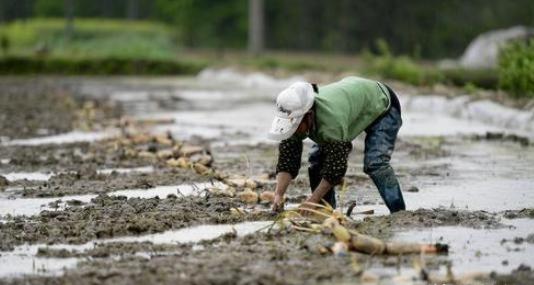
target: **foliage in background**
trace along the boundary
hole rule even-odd
[[[499,84],[502,89],[510,91],[514,95],[518,97],[529,97],[534,98],[534,39],[512,43],[503,49],[499,55]]]
[[[27,74],[51,74],[74,75],[164,75],[172,74],[177,75],[188,75],[197,74],[201,69],[206,68],[204,64],[196,62],[169,60],[141,59],[133,59],[106,57],[102,58],[68,58],[52,57],[48,58],[26,57],[10,57],[0,58],[0,75]]]
[[[364,49],[372,49],[376,39],[383,38],[390,44],[392,53],[426,58],[458,57],[474,37],[483,32],[490,30],[518,25],[534,26],[534,0],[469,0],[430,1],[426,0],[357,0],[265,0],[266,48],[273,50],[326,51],[357,53]],[[247,0],[97,0],[70,0],[75,2],[75,18],[118,18],[154,20],[167,23],[178,36],[182,45],[194,48],[245,48],[247,41]],[[64,0],[11,0],[0,2],[0,22],[32,17],[64,17]],[[136,5],[136,9],[131,9],[131,5]]]
[[[473,69],[455,68],[450,69],[440,70],[441,76],[443,83],[457,86],[466,88],[467,93],[473,92],[477,88],[490,89],[494,90],[498,88],[498,79],[499,81],[497,70],[491,69]]]
[[[372,49],[376,39],[383,38],[389,43],[393,53],[428,58],[456,57],[460,55],[471,40],[478,35],[489,30],[517,25],[534,26],[534,0],[495,0],[491,1],[481,0],[455,0],[441,1],[411,0],[400,1],[396,0],[357,0],[317,0],[313,1],[303,0],[266,0],[267,42],[270,48],[278,49],[336,51],[354,53],[366,48]]]
[[[227,0],[223,1],[215,0],[154,0],[154,10],[153,19],[162,20],[176,29],[184,46],[190,47],[219,48],[217,49],[232,48],[244,48],[247,42],[248,18],[248,8],[246,0]]]
[[[381,39],[376,42],[376,47],[378,51],[378,55],[375,55],[368,51],[363,51],[363,57],[365,64],[365,72],[372,75],[377,75],[389,79],[394,79],[416,85],[430,85],[440,81],[440,73],[433,69],[425,68],[415,62],[407,56],[393,56],[388,45],[384,40]]]
[[[92,19],[76,19],[74,23],[74,32],[70,38],[65,37],[65,21],[61,19],[33,19],[24,21],[16,21],[0,27],[0,35],[8,39],[12,53],[16,55],[23,55],[38,53],[54,56],[91,57],[106,57],[148,59],[174,59],[176,51],[176,42],[170,29],[166,25],[149,22],[135,21]]]

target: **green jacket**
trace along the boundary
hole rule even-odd
[[[342,141],[349,142],[353,140],[389,108],[390,102],[389,93],[384,85],[378,82],[362,78],[352,76],[319,88],[319,91],[315,98],[315,113],[316,121],[315,130],[308,135],[310,139],[319,144]]]
[[[381,115],[389,109],[390,101],[389,93],[384,85],[378,82],[357,77],[348,77],[320,88],[319,93],[315,97],[315,128],[309,132],[308,137],[321,146],[321,151],[325,156],[321,176],[332,184],[338,184],[346,173],[348,156],[352,148],[352,141]],[[290,138],[281,142],[279,146],[279,154],[276,172],[289,172],[293,178],[297,176],[300,168],[303,145],[302,141],[306,136],[295,134]]]

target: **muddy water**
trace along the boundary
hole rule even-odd
[[[529,219],[518,219],[516,220],[507,220],[503,221],[507,227],[500,229],[476,229],[461,227],[437,227],[430,229],[408,231],[399,233],[392,239],[399,241],[414,241],[430,243],[440,242],[449,244],[451,249],[449,254],[449,258],[452,263],[454,272],[462,274],[470,272],[487,272],[494,271],[502,273],[506,273],[522,264],[530,264],[534,255],[534,244],[525,241],[529,234],[533,234],[533,221]],[[444,267],[440,269],[445,271]]]
[[[404,124],[399,135],[402,140],[409,141],[413,138],[430,138],[441,137],[445,142],[441,149],[450,155],[436,159],[420,159],[413,157],[403,157],[401,161],[394,154],[393,165],[398,169],[415,172],[420,169],[438,169],[431,175],[417,175],[410,184],[421,188],[418,193],[406,192],[408,209],[442,207],[494,211],[501,211],[507,209],[519,209],[534,206],[534,147],[524,147],[516,143],[477,141],[470,140],[469,136],[484,134],[491,132],[519,133],[534,136],[534,131],[531,127],[534,117],[533,112],[520,111],[483,102],[470,102],[466,96],[452,99],[436,96],[419,97],[400,92],[404,113]],[[265,89],[247,89],[238,82],[231,82],[236,88],[232,93],[230,81],[234,74],[209,74],[204,76],[213,76],[212,84],[224,77],[225,93],[210,90],[172,94],[198,107],[188,111],[172,112],[160,111],[142,115],[147,117],[174,118],[177,123],[173,125],[160,126],[158,130],[167,130],[184,137],[198,136],[207,138],[213,141],[212,145],[222,149],[234,144],[251,145],[261,143],[273,143],[265,139],[265,133],[272,118],[273,107],[272,102],[277,90],[283,87],[286,81],[282,81],[277,85],[270,80]],[[497,116],[502,116],[502,121],[488,118],[493,110]],[[480,108],[487,105],[487,109]]]
[[[15,216],[20,215],[24,215],[28,216],[35,215],[44,210],[52,210],[50,211],[65,209],[68,205],[68,201],[76,201],[81,204],[89,203],[98,195],[73,195],[68,196],[49,198],[21,198],[9,199],[0,197],[0,217],[8,215]],[[201,194],[203,190],[209,187],[215,187],[224,188],[225,186],[220,183],[200,183],[189,185],[178,185],[162,186],[146,189],[133,189],[113,191],[106,194],[110,196],[122,196],[128,198],[141,198],[145,199],[157,197],[163,199],[170,195],[175,195],[186,196],[196,194]]]
[[[117,132],[113,130],[97,132],[84,132],[76,131],[68,133],[50,136],[39,137],[37,138],[21,139],[13,140],[3,143],[4,146],[14,146],[12,145],[30,146],[50,144],[63,144],[79,142],[90,142],[100,140],[111,137]]]
[[[489,271],[510,272],[521,264],[534,265],[527,257],[532,254],[532,245],[526,243],[500,242],[532,234],[533,219],[502,221],[515,228],[485,228],[487,218],[476,209],[494,213],[534,207],[534,146],[524,146],[513,141],[478,139],[488,132],[511,133],[533,138],[532,112],[515,110],[485,102],[472,101],[465,97],[449,99],[438,96],[421,96],[399,92],[404,110],[404,123],[392,163],[403,185],[406,202],[412,216],[387,220],[379,227],[396,229],[393,239],[432,242],[439,241],[451,244],[451,254],[443,259],[453,262],[456,272]],[[215,158],[215,167],[231,173],[254,177],[272,174],[276,160],[276,145],[264,138],[273,113],[273,101],[277,92],[296,79],[278,80],[262,75],[247,75],[215,71],[203,73],[199,78],[109,79],[64,79],[68,85],[76,86],[76,95],[82,98],[105,99],[122,106],[126,114],[138,118],[172,118],[174,122],[151,126],[147,130],[156,133],[169,131],[177,138],[208,144]],[[36,215],[42,210],[63,210],[73,206],[65,203],[73,199],[90,204],[96,193],[107,192],[111,197],[122,196],[146,199],[157,197],[164,200],[169,194],[185,196],[201,192],[197,176],[183,177],[186,186],[175,183],[142,189],[109,190],[91,189],[102,184],[88,184],[82,195],[40,198],[13,197],[9,187],[0,197],[0,215]],[[302,250],[298,237],[287,237],[292,248],[268,244],[270,238],[259,235],[260,245],[279,249],[273,251],[291,252],[296,260],[261,248],[257,257],[245,238],[239,238],[230,248],[223,244],[216,244],[226,255],[215,256],[213,249],[200,250],[199,254],[207,264],[220,260],[225,271],[232,272],[241,269],[233,251],[258,259],[268,257],[272,261],[264,264],[265,268],[277,267],[276,260],[283,260],[289,270],[306,260],[320,267],[325,258]],[[356,200],[357,204],[353,218],[365,224],[373,222],[357,212],[373,209],[375,217],[388,214],[375,188],[361,171],[363,141],[361,137],[354,142],[355,149],[350,157],[347,192],[343,194],[342,201]],[[144,241],[155,243],[187,242],[214,238],[232,230],[230,225],[201,225],[197,227],[131,236],[114,237],[107,240],[130,243]],[[68,133],[51,136],[43,136],[1,142],[5,148],[17,146],[31,148],[51,144],[59,146],[82,141],[97,143],[116,131],[112,130],[86,133],[73,130]],[[0,169],[10,183],[19,179],[47,182],[50,174],[81,169],[80,162],[67,163],[68,167],[38,168],[39,172],[23,163],[16,166],[11,165],[12,157],[2,157]],[[72,268],[80,260],[37,258],[28,249],[7,274],[41,273],[38,268],[47,268],[48,274],[60,274],[63,266]],[[125,167],[121,164],[98,161],[97,173],[113,180],[113,174],[161,177],[166,174],[160,168],[133,164]],[[289,194],[296,201],[308,193],[305,166]],[[206,209],[215,221],[226,221],[212,202],[206,201]],[[139,261],[118,258],[128,274],[135,272]],[[392,274],[390,268],[371,265],[368,270],[384,276]],[[303,270],[302,280],[320,281],[320,273]],[[123,214],[119,199],[111,199],[110,205],[120,218]],[[176,263],[179,257],[168,257],[162,267]],[[110,260],[104,259],[93,264],[99,270]],[[434,213],[413,211],[420,208],[426,209],[441,208]],[[87,251],[86,244],[95,245],[92,241],[78,246],[77,251]],[[136,211],[144,215],[144,205],[140,202]],[[330,269],[324,275],[341,274],[335,269]],[[274,278],[267,268],[264,279]],[[60,179],[61,187],[68,188],[70,184]],[[113,229],[103,228],[106,234],[112,236]],[[199,260],[184,258],[186,265]],[[404,272],[411,272],[409,266],[402,265]],[[61,241],[70,236],[62,232]],[[195,269],[184,273],[193,276]],[[252,276],[242,273],[243,280]],[[184,222],[173,220],[174,226]],[[15,163],[24,162],[15,156]],[[164,224],[165,217],[156,219]],[[265,187],[272,187],[272,179]],[[306,142],[305,149],[309,148],[310,142]],[[166,204],[157,209],[167,209]],[[451,218],[441,219],[441,214]]]
[[[418,188],[418,192],[404,192],[408,210],[436,208],[498,212],[511,209],[532,208],[534,203],[534,149],[531,145],[526,147],[512,142],[475,141],[469,138],[474,135],[483,135],[490,132],[516,133],[533,137],[532,112],[516,111],[486,103],[470,102],[465,96],[450,100],[438,96],[420,97],[400,93],[404,111],[404,123],[399,139],[407,141],[414,139],[441,137],[444,142],[440,149],[449,155],[436,158],[424,159],[408,156],[394,157],[393,164],[402,175],[409,177],[409,184]],[[217,149],[223,149],[234,144],[251,145],[270,142],[265,139],[265,131],[269,125],[273,110],[272,101],[281,84],[266,90],[262,95],[255,90],[251,99],[241,87],[234,92],[226,90],[227,97],[217,91],[189,92],[175,94],[192,104],[196,109],[177,112],[155,112],[143,115],[148,117],[173,118],[178,123],[168,126],[161,126],[158,130],[168,130],[183,137],[200,136],[212,140]],[[417,235],[418,239],[438,236],[453,247],[451,254],[453,263],[463,272],[497,270],[504,272],[530,261],[527,257],[532,254],[532,248],[509,252],[498,243],[504,236],[529,234],[534,225],[533,219],[513,222],[514,230],[468,230],[457,227],[439,227],[423,231],[402,233],[396,238],[410,240]],[[374,209],[376,214],[388,214],[383,204],[358,206],[359,211]],[[489,117],[492,111],[503,116],[502,122]],[[503,255],[508,257],[509,266],[501,266]],[[478,262],[470,262],[479,251],[481,256],[477,257]],[[357,198],[357,190],[346,196]],[[486,235],[492,239],[479,242]],[[469,251],[464,249],[473,243]],[[489,106],[485,110],[479,106]]]
[[[198,243],[202,241],[212,240],[225,234],[234,233],[238,237],[240,237],[257,232],[269,226],[273,222],[243,222],[245,223],[218,225],[207,225],[195,226],[178,230],[168,231],[162,233],[156,234],[96,240],[84,244],[78,245],[57,244],[48,246],[43,244],[17,246],[13,251],[5,252],[0,252],[0,277],[6,277],[24,274],[57,275],[63,273],[66,269],[75,267],[84,258],[78,258],[70,257],[66,258],[38,257],[37,254],[39,250],[66,250],[72,253],[81,253],[93,249],[97,244],[102,245],[108,243],[138,243],[147,242],[155,244]]]

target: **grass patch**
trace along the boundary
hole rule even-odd
[[[189,75],[198,73],[205,65],[201,63],[171,60],[141,59],[113,58],[114,57],[98,58],[71,58],[49,57],[45,58],[25,57],[5,57],[0,59],[0,75],[31,74],[50,74],[73,75],[109,75],[113,74],[128,75]]]
[[[65,19],[33,19],[24,21],[16,21],[0,27],[0,44],[4,55],[0,60],[0,75],[27,74],[102,75],[115,74],[128,75],[133,74],[146,75],[187,74],[195,74],[207,65],[200,61],[185,61],[176,59],[178,52],[176,40],[170,28],[162,24],[152,22],[98,19],[75,19],[73,33],[68,36],[65,31]]]
[[[364,63],[364,70],[367,74],[379,76],[384,78],[397,80],[409,83],[415,85],[431,85],[436,83],[442,81],[442,74],[435,69],[422,66],[407,56],[394,56],[390,51],[388,44],[383,40],[377,40],[376,45],[379,54],[373,54],[368,51],[364,51],[362,55]]]
[[[165,25],[151,22],[97,19],[75,19],[73,33],[68,37],[65,31],[65,19],[32,19],[23,21],[16,21],[0,27],[0,34],[9,44],[9,55],[26,56],[38,53],[51,56],[72,57],[105,57],[147,59],[174,59],[177,50],[175,38],[170,28]]]

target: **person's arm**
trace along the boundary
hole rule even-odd
[[[330,191],[333,186],[332,184],[323,178],[320,182],[319,184],[312,194],[306,201],[306,202],[317,203],[321,202],[321,199]]]
[[[277,182],[275,192],[275,196],[274,198],[272,210],[276,212],[283,210],[284,202],[284,195],[292,179],[291,175],[287,172],[279,172],[276,177]]]
[[[277,183],[275,192],[275,196],[273,204],[273,211],[281,211],[283,208],[284,199],[283,198],[292,179],[294,179],[298,174],[301,164],[302,149],[303,147],[302,140],[293,138],[291,138],[281,142],[279,146],[279,151],[278,162],[276,167],[277,179]]]
[[[321,200],[335,185],[340,184],[346,172],[347,168],[348,156],[352,149],[352,145],[351,142],[334,142],[321,145],[321,151],[326,156],[320,174],[322,178],[319,184],[312,194],[307,200],[306,202],[319,203]]]

